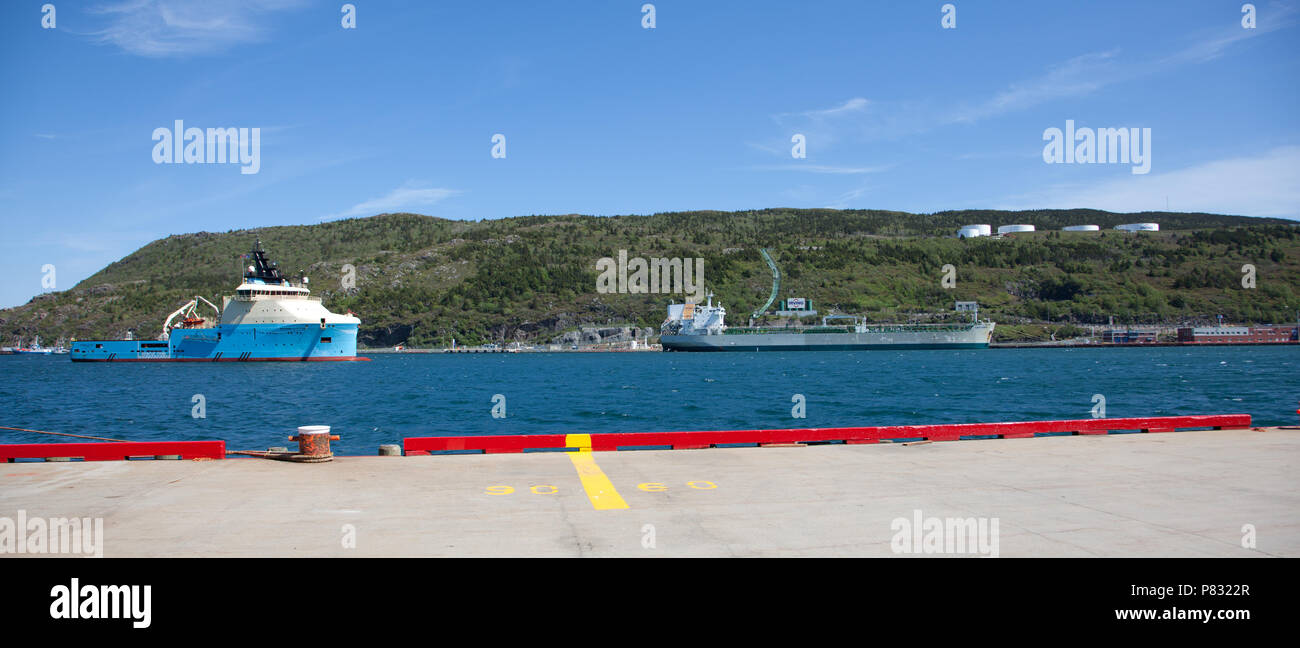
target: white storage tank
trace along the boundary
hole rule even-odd
[[[988,226],[972,225],[967,226],[964,226],[958,230],[957,234],[959,238],[970,238],[983,236],[987,236],[990,234],[981,228]]]
[[[1011,225],[998,226],[998,234],[1001,235],[1012,233],[1035,232],[1035,226],[1027,224],[1011,224]]]
[[[1130,224],[1125,224],[1117,225],[1114,229],[1118,230],[1135,232],[1140,231],[1159,231],[1159,227],[1158,223],[1134,223]]]
[[[1095,225],[1076,225],[1074,226],[1067,226],[1062,228],[1062,231],[1080,232],[1081,231],[1099,231],[1099,226]]]

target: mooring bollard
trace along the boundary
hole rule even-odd
[[[340,440],[339,435],[330,435],[330,426],[299,426],[297,435],[289,437],[289,441],[297,441],[299,445],[299,452],[294,460],[301,461],[330,461],[333,457],[329,442],[333,440]]]
[[[378,453],[379,456],[402,456],[402,450],[400,445],[392,444],[383,444],[379,446]]]

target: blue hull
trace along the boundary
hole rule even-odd
[[[332,361],[365,360],[356,355],[357,325],[352,324],[251,324],[247,325],[220,325],[212,328],[192,329],[173,328],[168,341],[136,340],[91,340],[74,342],[70,356],[74,362],[164,361]]]

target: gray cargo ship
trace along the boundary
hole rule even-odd
[[[661,327],[661,344],[664,351],[840,351],[847,350],[988,348],[995,325],[992,321],[980,321],[972,303],[960,303],[959,307],[971,304],[972,320],[964,323],[928,325],[866,324],[862,318],[844,315],[823,316],[821,326],[777,327],[727,327],[724,322],[726,312],[721,304],[714,306],[711,293],[706,304],[669,304],[667,318]],[[852,320],[848,325],[831,325],[831,320]]]

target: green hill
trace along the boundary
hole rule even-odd
[[[782,297],[807,297],[822,314],[835,309],[885,322],[950,316],[953,300],[975,300],[999,324],[1104,324],[1111,315],[1117,323],[1211,322],[1218,314],[1233,322],[1291,323],[1300,309],[1300,228],[1292,221],[1203,214],[1169,213],[1118,214],[1091,210],[994,211],[978,210],[920,214],[867,210],[771,209],[745,212],[686,212],[636,216],[534,216],[482,221],[451,221],[411,214],[391,214],[312,225],[172,236],[149,244],[65,291],[38,296],[23,306],[0,311],[0,338],[7,344],[39,334],[48,344],[59,338],[113,338],[133,330],[138,337],[157,337],[165,315],[198,293],[217,303],[238,284],[240,257],[258,237],[287,275],[310,275],[312,290],[334,311],[354,310],[362,319],[362,344],[427,346],[522,340],[547,340],[579,325],[659,326],[669,299],[682,300],[682,295],[597,293],[597,260],[626,250],[629,257],[704,258],[706,286],[729,308],[731,324],[739,324],[768,298],[771,276],[757,249],[767,247],[783,272]],[[973,223],[1036,225],[1040,231],[999,240],[952,238],[958,226]],[[1124,233],[1109,229],[1118,223],[1160,222],[1160,233]],[[341,290],[343,265],[356,267],[356,289]],[[1243,264],[1256,266],[1257,288],[1242,288]],[[1099,224],[1102,232],[1059,232],[1062,225]],[[941,287],[946,263],[955,266],[955,288]],[[1025,336],[1025,330],[1006,325],[1004,335]]]

